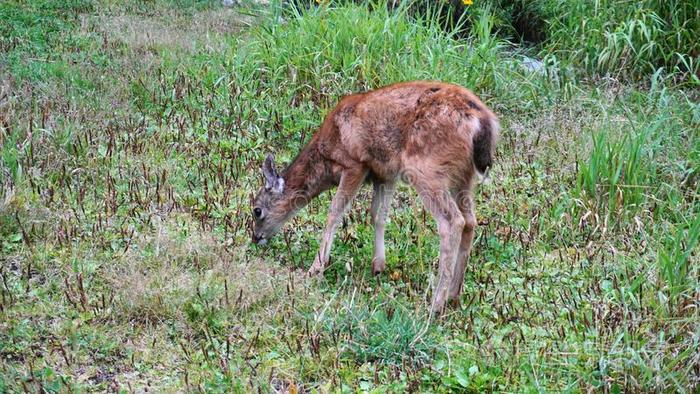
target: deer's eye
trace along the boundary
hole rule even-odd
[[[259,219],[262,215],[262,211],[261,208],[257,207],[255,208],[254,208],[253,212],[255,216],[255,217]]]

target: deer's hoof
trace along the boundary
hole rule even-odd
[[[307,272],[307,276],[312,277],[317,276],[320,274],[321,270],[314,267],[311,267]]]
[[[374,257],[372,261],[372,271],[374,275],[378,275],[382,273],[385,270],[386,266],[385,259],[375,258]]]
[[[446,308],[444,307],[447,305],[443,305],[441,306],[432,306],[430,312],[431,316],[434,318],[438,318],[442,317],[444,313]]]
[[[447,305],[447,293],[446,289],[437,289],[437,291],[433,298],[431,305],[431,313],[434,317],[438,317],[442,315]]]
[[[317,261],[315,261],[311,268],[307,271],[307,275],[310,277],[316,276],[321,275],[324,269],[324,265]]]

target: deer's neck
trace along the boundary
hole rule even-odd
[[[317,196],[324,191],[329,189],[337,184],[335,177],[332,170],[332,163],[321,154],[316,143],[312,140],[299,154],[284,172],[283,177],[285,181],[285,192],[289,199],[290,209],[295,210],[300,209]]]

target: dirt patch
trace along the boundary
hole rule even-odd
[[[198,44],[213,45],[223,35],[232,34],[251,24],[254,17],[239,14],[235,9],[223,8],[198,12],[193,17],[183,18],[176,15],[161,15],[153,17],[146,17],[139,15],[98,16],[92,21],[93,25],[98,32],[104,34],[108,40],[121,42],[135,50],[150,49],[156,47],[165,47],[193,51]]]
[[[275,265],[266,264],[258,258],[247,256],[246,247],[227,249],[224,241],[211,233],[198,230],[194,220],[183,226],[183,217],[172,216],[162,223],[157,223],[155,232],[141,235],[133,247],[108,270],[107,278],[117,297],[119,315],[126,321],[137,321],[147,323],[159,323],[167,320],[183,321],[182,308],[187,301],[201,296],[200,292],[214,292],[217,298],[224,300],[242,314],[271,303],[279,303],[291,281],[305,288],[306,280],[302,273],[288,272]]]

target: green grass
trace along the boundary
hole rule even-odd
[[[507,1],[492,0],[479,2],[464,11],[467,18],[479,13],[473,9],[493,8],[496,12],[497,20],[496,28],[501,35],[535,44],[542,57],[556,59],[568,69],[582,76],[594,77],[604,75],[631,80],[642,80],[660,69],[678,80],[697,87],[700,55],[700,47],[696,38],[700,30],[700,21],[697,0],[674,0],[670,1],[648,0],[634,1],[614,0],[582,1],[566,0]]]
[[[646,48],[627,2],[599,2],[600,8],[545,0],[520,8],[476,1],[455,29],[446,29],[437,9],[345,3],[317,6],[301,11],[277,5],[222,8],[217,1],[41,2],[0,3],[0,350],[0,392],[47,391],[270,392],[281,391],[350,392],[569,391],[698,391],[700,192],[700,96],[692,76],[673,53],[694,54],[685,32],[694,29],[684,2],[644,2],[635,15],[653,27],[650,38],[665,44]],[[368,204],[371,191],[363,188],[339,232],[325,277],[311,280],[302,273],[313,261],[330,199],[329,192],[307,207],[265,249],[249,245],[250,197],[259,188],[261,159],[271,151],[282,161],[292,160],[342,94],[417,78],[448,80],[472,88],[500,117],[504,129],[490,183],[477,191],[478,228],[460,307],[433,321],[426,315],[439,247],[434,223],[408,185],[399,186],[387,228],[387,274],[375,278],[370,271],[373,235]],[[525,47],[505,40],[518,34],[512,16],[546,17],[539,47]],[[545,69],[533,72],[523,65],[523,54],[542,57]],[[632,44],[622,48],[622,32],[631,32]],[[678,42],[668,42],[671,31],[679,31]]]
[[[686,79],[698,84],[698,57],[700,53],[697,41],[693,38],[700,30],[697,5],[694,1],[666,1],[649,0],[638,2],[627,2],[611,1],[591,2],[555,1],[556,6],[551,8],[559,12],[551,22],[554,33],[550,39],[554,43],[553,48],[564,51],[573,51],[569,56],[588,70],[610,74],[625,73],[635,77],[642,77],[650,74],[661,67],[668,73],[679,71],[684,74]],[[578,42],[584,45],[574,45]]]

